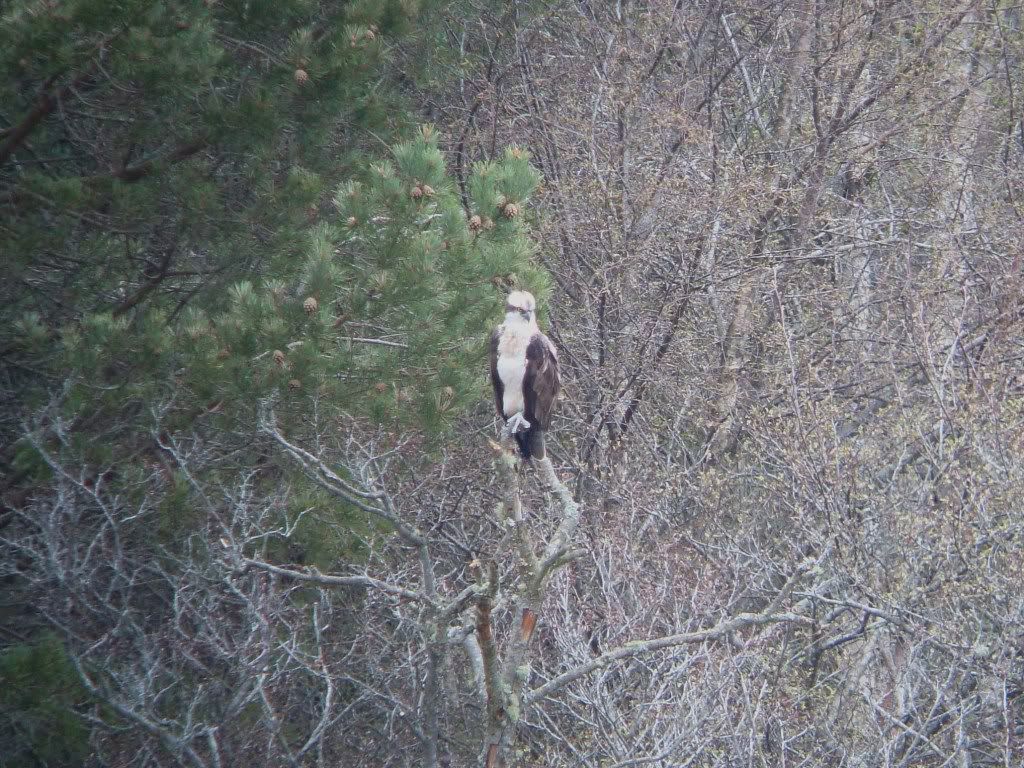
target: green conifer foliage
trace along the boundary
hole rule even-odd
[[[410,133],[395,80],[395,59],[427,41],[440,4],[379,1],[159,2],[79,0],[57,4],[20,0],[6,5],[0,23],[0,65],[15,75],[0,84],[0,198],[3,202],[0,348],[18,406],[0,426],[12,447],[25,416],[59,394],[63,418],[83,420],[88,414],[105,428],[139,432],[126,412],[145,413],[150,403],[174,399],[174,426],[185,427],[202,409],[252,403],[273,393],[293,404],[314,393],[350,413],[437,429],[478,394],[481,331],[493,317],[496,297],[514,281],[542,291],[544,277],[531,265],[521,206],[537,181],[523,153],[512,150],[499,162],[479,167],[471,178],[471,212],[463,212],[431,132],[424,130],[375,164],[380,138]],[[0,456],[5,465],[32,465],[18,446]],[[103,441],[83,440],[113,450],[109,433]]]
[[[136,316],[157,307],[171,322],[192,304],[214,306],[239,278],[288,275],[309,224],[319,218],[335,184],[350,173],[368,136],[394,137],[407,128],[391,65],[400,40],[430,24],[431,4],[289,0],[270,2],[152,2],[148,0],[72,0],[56,3],[14,0],[0,8],[0,13],[0,125],[0,297],[6,322],[0,324],[0,352],[21,364],[27,352],[45,352],[45,341],[72,332],[91,342],[119,332],[115,319],[136,323]],[[32,369],[15,373],[32,379],[41,360],[32,357]],[[90,322],[84,316],[105,314],[110,318]]]
[[[499,312],[505,284],[521,284],[543,295],[546,289],[545,274],[531,262],[533,247],[518,211],[538,181],[525,153],[512,150],[498,163],[478,167],[473,174],[474,201],[494,224],[475,228],[462,208],[431,129],[425,126],[413,140],[396,145],[390,158],[369,165],[359,177],[342,185],[335,198],[335,221],[304,232],[301,259],[291,278],[237,283],[230,287],[224,312],[189,311],[180,326],[174,367],[180,367],[179,384],[191,388],[199,402],[235,402],[242,410],[271,395],[296,405],[314,393],[343,412],[438,433],[457,412],[479,397],[487,326]],[[118,321],[104,317],[94,332],[108,334],[103,342],[75,339],[72,349],[125,348]],[[161,353],[158,345],[137,352],[153,359]],[[518,213],[510,217],[501,211],[515,205]]]
[[[86,756],[88,747],[86,722],[74,711],[88,700],[59,641],[51,635],[45,635],[38,643],[15,645],[0,652],[0,765],[15,768],[43,765],[64,765],[79,764]]]

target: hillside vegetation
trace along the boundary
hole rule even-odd
[[[519,767],[1016,766],[1024,762],[1024,9],[1006,0],[657,0],[647,3],[366,0],[8,0],[0,13],[0,767],[83,766]],[[532,291],[560,355],[563,389],[545,460],[520,465],[499,448],[487,377],[486,342],[512,288]]]

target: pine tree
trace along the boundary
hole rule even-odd
[[[416,128],[398,82],[427,49],[444,4],[364,1],[180,2],[82,0],[56,4],[16,0],[0,16],[0,66],[12,75],[0,84],[0,241],[5,413],[0,422],[5,541],[30,541],[38,511],[70,502],[77,516],[63,543],[73,551],[105,536],[102,520],[114,510],[136,510],[117,522],[119,556],[138,569],[153,561],[167,577],[210,560],[216,500],[237,477],[251,477],[256,502],[278,496],[291,511],[322,502],[286,463],[267,456],[258,434],[261,407],[270,402],[285,427],[300,430],[314,418],[416,431],[436,447],[455,417],[483,397],[485,335],[511,285],[546,294],[546,274],[534,264],[525,203],[538,181],[525,153],[516,149],[472,171],[465,208],[431,127]],[[3,553],[3,575],[15,586],[4,614],[19,617],[30,639],[43,624],[36,612],[37,595],[18,588],[46,578],[15,545]],[[303,554],[292,558],[325,566],[355,555],[354,544],[311,522],[292,530]],[[207,690],[207,718],[229,704],[232,682],[229,674]],[[169,621],[170,598],[153,588],[146,622]],[[115,685],[121,660],[88,669],[96,686]],[[114,609],[60,642],[71,647],[116,618]],[[361,526],[355,510],[334,510],[334,521]],[[111,712],[111,727],[132,729],[131,721]],[[70,610],[59,599],[46,610]],[[64,588],[54,581],[47,602]],[[177,684],[196,689],[185,674]]]

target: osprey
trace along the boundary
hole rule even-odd
[[[543,432],[550,428],[555,402],[561,386],[557,352],[552,342],[540,330],[536,321],[536,301],[530,293],[523,291],[514,291],[507,297],[505,322],[497,327],[491,337],[490,352],[491,374],[497,412],[506,421],[523,457],[545,458]]]

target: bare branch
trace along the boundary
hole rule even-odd
[[[733,633],[749,627],[783,623],[811,624],[807,617],[785,612],[768,612],[755,614],[745,613],[721,622],[706,630],[676,634],[644,641],[634,641],[624,646],[604,653],[587,663],[561,674],[525,695],[524,704],[528,706],[534,704],[571,683],[613,662],[687,644],[700,643],[727,638]]]
[[[246,565],[270,572],[283,577],[329,587],[363,587],[377,590],[385,593],[411,600],[432,603],[429,599],[421,593],[381,581],[368,576],[338,576],[323,574],[316,572],[306,572],[298,571],[247,558],[242,558],[241,562]]]

